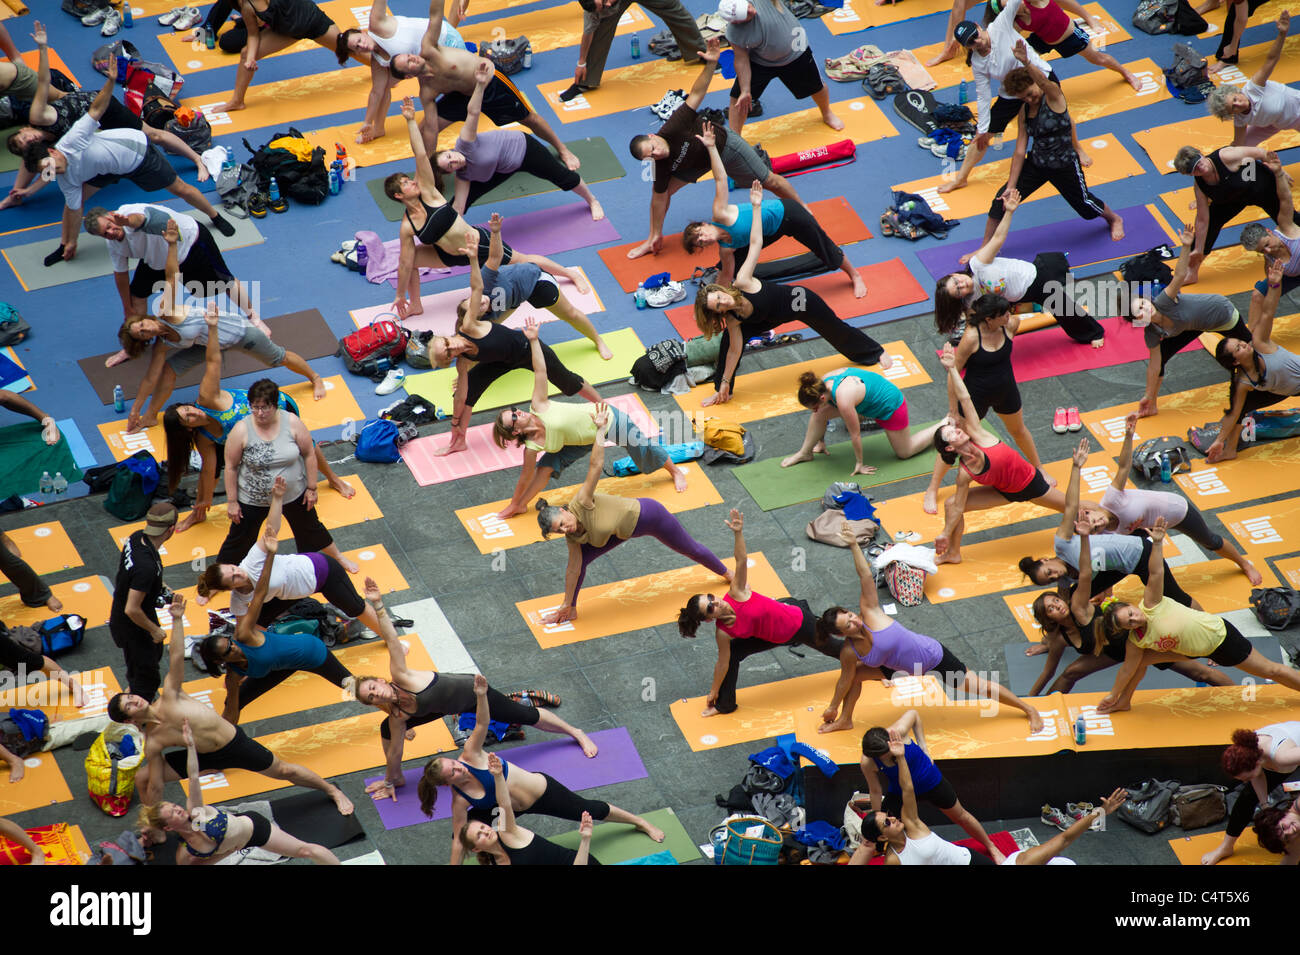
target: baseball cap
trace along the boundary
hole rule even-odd
[[[178,513],[176,508],[172,503],[162,502],[153,505],[147,513],[144,533],[148,536],[161,536],[174,527],[177,521]]]
[[[977,24],[969,20],[963,20],[954,28],[954,37],[961,46],[966,47],[972,43],[978,34],[978,28]]]
[[[739,23],[745,21],[748,15],[749,0],[721,0],[718,10],[718,14],[731,23]]]

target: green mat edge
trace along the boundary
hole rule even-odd
[[[670,852],[678,864],[704,858],[673,808],[668,807],[641,814],[643,818],[665,830],[664,843],[656,843],[627,824],[602,822],[595,825],[592,838],[590,853],[604,865],[618,864],[666,850]],[[570,849],[576,849],[579,842],[579,834],[575,823],[573,830],[556,836],[546,836],[550,841]],[[616,846],[636,839],[633,850],[604,849],[603,846]],[[466,864],[477,865],[477,859],[472,853],[466,853]]]

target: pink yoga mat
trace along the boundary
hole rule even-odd
[[[1078,371],[1094,369],[1147,359],[1149,354],[1142,331],[1117,318],[1098,320],[1105,330],[1105,347],[1098,349],[1075,342],[1058,326],[1016,335],[1012,352],[1012,363],[1016,380],[1022,382],[1063,375]],[[1194,341],[1186,348],[1200,348],[1199,342]]]
[[[401,447],[402,458],[421,487],[522,465],[522,450],[513,446],[507,450],[500,449],[492,440],[492,424],[484,424],[469,428],[466,438],[468,450],[445,456],[435,456],[435,449],[445,446],[450,439],[447,433],[418,438]],[[621,410],[628,415],[647,437],[657,434],[659,430],[648,414],[644,405],[634,393],[607,399],[608,404]]]
[[[443,336],[451,335],[455,331],[456,307],[468,294],[467,288],[421,296],[425,311],[402,322],[403,327],[412,331],[430,331]],[[594,290],[584,295],[579,293],[575,285],[565,277],[556,277],[561,291],[579,309],[589,316],[604,311],[603,303]],[[534,317],[539,324],[559,320],[552,312],[524,303],[504,323],[508,328],[523,329],[527,318]],[[362,327],[382,318],[397,320],[389,303],[354,310],[350,313],[356,325]]]

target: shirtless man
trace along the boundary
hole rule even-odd
[[[184,725],[188,720],[199,757],[200,770],[207,772],[239,768],[327,793],[342,815],[351,815],[355,806],[340,789],[304,766],[283,762],[269,750],[246,735],[245,731],[222,718],[213,708],[181,691],[184,668],[184,597],[174,593],[170,611],[173,623],[169,652],[169,667],[157,702],[151,703],[136,695],[121,692],[110,699],[107,712],[113,721],[138,726],[145,734],[145,762],[135,778],[144,803],[156,803],[162,796],[164,783],[187,777]],[[258,614],[266,595],[268,575],[262,575],[249,611]],[[279,540],[265,532],[261,543],[268,553],[275,553]],[[164,749],[174,750],[164,756]]]
[[[419,77],[420,99],[425,111],[421,128],[428,156],[437,155],[437,137],[443,128],[466,117],[469,100],[476,90],[475,72],[482,58],[463,49],[449,49],[438,45],[444,16],[443,9],[444,0],[431,0],[429,22],[421,47]],[[484,90],[482,112],[500,127],[516,121],[521,123],[555,148],[559,158],[569,170],[578,170],[581,162],[562,142],[547,121],[531,109],[516,86],[494,70],[491,81]]]

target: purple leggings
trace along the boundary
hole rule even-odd
[[[631,537],[652,536],[669,548],[706,567],[721,576],[727,572],[724,564],[706,547],[691,537],[676,518],[661,504],[653,499],[639,498],[640,516]],[[583,584],[588,565],[594,560],[625,541],[612,535],[610,539],[604,546],[597,547],[587,544],[581,545],[582,565],[574,593],[574,607]]]

